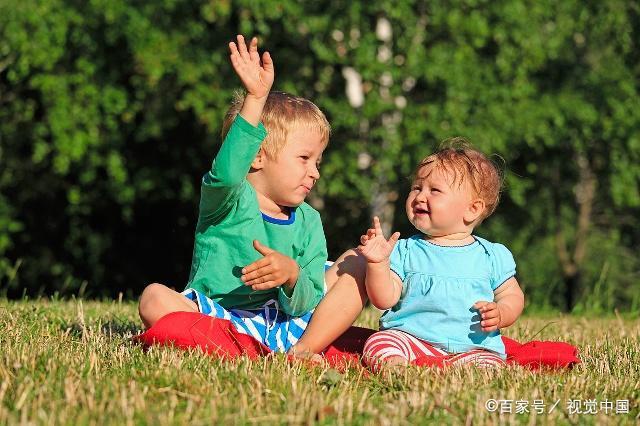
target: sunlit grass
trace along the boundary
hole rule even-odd
[[[638,408],[640,372],[640,321],[631,319],[558,316],[525,316],[504,334],[519,340],[562,340],[578,345],[584,362],[573,370],[556,373],[535,373],[519,367],[510,367],[498,372],[481,371],[471,368],[440,370],[410,368],[373,376],[357,366],[341,373],[327,367],[288,362],[282,355],[252,361],[243,358],[233,361],[218,360],[194,350],[190,352],[158,347],[146,352],[128,339],[141,328],[134,302],[43,301],[14,301],[0,300],[0,423],[73,424],[251,424],[255,423],[386,424],[465,423],[484,424],[513,423],[534,424],[637,424],[640,420]],[[569,414],[568,400],[597,400],[599,414]],[[487,399],[514,400],[511,414],[489,413],[485,407]],[[359,319],[358,325],[375,327],[378,315],[375,310],[367,310]],[[629,414],[616,414],[616,400],[629,401]],[[529,413],[515,414],[516,400],[527,401]],[[542,400],[546,406],[543,414],[534,413],[533,400]],[[599,404],[606,400],[614,402],[610,414],[603,413]],[[559,400],[551,413],[549,407]]]

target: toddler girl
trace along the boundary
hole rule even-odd
[[[356,250],[367,260],[365,286],[368,297],[375,306],[386,311],[380,319],[381,330],[367,340],[364,351],[364,361],[375,370],[383,364],[405,364],[424,356],[446,356],[445,365],[471,363],[481,366],[498,366],[504,364],[505,349],[498,330],[513,324],[523,310],[524,298],[515,276],[515,265],[512,255],[506,247],[473,235],[474,229],[496,209],[502,179],[496,166],[481,153],[469,146],[464,139],[456,138],[446,147],[427,157],[418,165],[406,205],[407,218],[420,233],[400,241],[398,232],[388,240],[384,237],[377,216],[373,221],[373,226],[361,239],[361,244]]]

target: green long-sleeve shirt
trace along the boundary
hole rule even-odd
[[[227,308],[251,309],[260,307],[270,299],[276,299],[283,311],[291,315],[298,316],[310,311],[319,303],[324,291],[324,264],[327,258],[326,242],[319,213],[305,202],[293,210],[288,220],[274,219],[261,213],[255,190],[245,178],[267,132],[261,123],[256,128],[238,115],[231,127],[209,171],[202,179],[199,213],[190,276],[187,288],[196,289]],[[295,260],[300,268],[299,277],[289,297],[281,287],[259,291],[254,291],[240,280],[241,268],[263,257],[252,246],[253,239]]]

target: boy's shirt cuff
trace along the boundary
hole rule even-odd
[[[300,316],[314,309],[317,305],[322,297],[322,294],[316,294],[315,287],[310,283],[301,283],[301,281],[308,280],[308,277],[303,277],[301,273],[295,286],[289,291],[285,290],[284,286],[280,286],[278,289],[278,300],[283,310],[290,315],[295,316]]]
[[[252,124],[247,121],[238,113],[232,125],[233,126],[237,127],[244,132],[247,133],[256,138],[262,140],[266,137],[268,133],[262,122],[259,122],[257,126],[253,126]]]

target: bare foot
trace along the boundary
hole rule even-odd
[[[404,370],[409,363],[407,359],[399,356],[390,356],[383,360],[377,359],[367,359],[365,362],[371,369],[374,372],[382,372],[397,371]]]
[[[324,359],[322,356],[309,350],[309,349],[302,347],[298,345],[294,345],[288,350],[287,355],[291,356],[291,357],[312,362],[313,363],[322,363]]]

